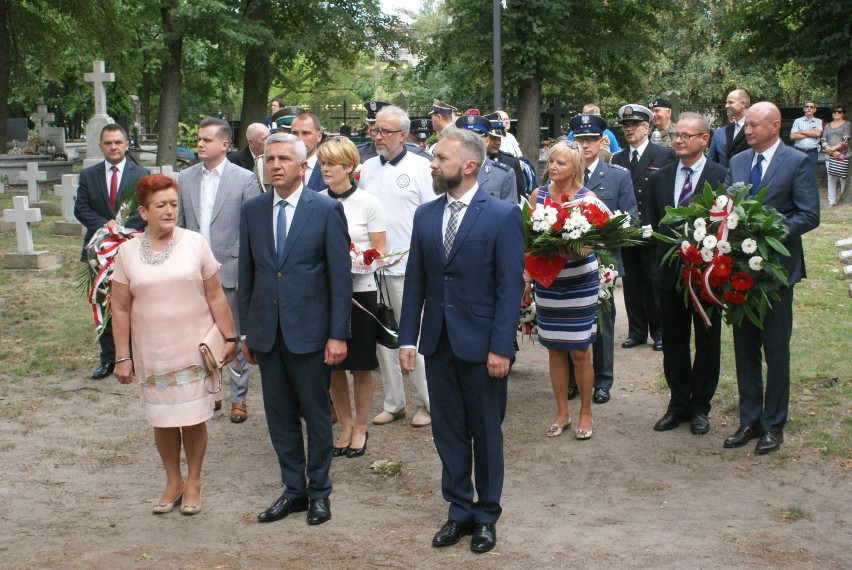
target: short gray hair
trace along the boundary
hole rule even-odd
[[[707,121],[705,117],[699,113],[691,112],[684,112],[679,115],[678,122],[679,122],[685,119],[688,120],[692,120],[697,122],[697,126],[701,134],[709,134],[709,126]]]
[[[397,128],[403,131],[408,136],[410,129],[410,119],[406,111],[399,107],[394,105],[389,105],[384,107],[376,113],[377,121],[380,117],[388,115],[396,118],[398,123]]]
[[[281,133],[277,132],[272,134],[266,139],[264,147],[264,153],[266,153],[270,145],[277,143],[284,143],[292,145],[299,163],[305,162],[307,155],[307,150],[305,145],[299,137],[288,133]]]
[[[465,159],[471,160],[475,160],[477,164],[476,174],[486,158],[486,148],[483,136],[471,130],[465,129],[461,129],[453,125],[448,125],[442,132],[442,139],[458,140],[461,144],[461,151]]]

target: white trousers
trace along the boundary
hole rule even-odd
[[[838,182],[840,187],[840,191],[841,195],[845,191],[846,179],[844,178],[838,177],[831,174],[827,174],[827,196],[829,204],[837,204],[837,188]]]

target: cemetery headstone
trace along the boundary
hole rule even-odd
[[[41,221],[41,210],[37,208],[30,208],[28,197],[24,196],[14,196],[13,201],[13,209],[4,209],[3,218],[4,222],[14,224],[17,240],[17,253],[7,253],[4,258],[5,269],[28,270],[44,270],[61,268],[64,259],[63,255],[45,251],[35,251],[32,233],[32,223]]]
[[[54,223],[54,234],[65,236],[81,237],[84,228],[75,217],[74,212],[74,208],[79,182],[79,175],[73,174],[67,174],[62,176],[62,184],[54,185],[54,191],[55,195],[60,196],[62,200],[63,219]]]
[[[26,118],[6,119],[6,141],[2,142],[15,142],[20,145],[22,145],[28,140],[28,122]]]
[[[87,139],[85,167],[96,164],[104,158],[99,146],[101,129],[106,125],[115,122],[107,113],[105,83],[116,81],[114,73],[105,73],[105,61],[93,61],[93,72],[84,74],[84,80],[94,85],[95,114],[87,125],[86,130]]]
[[[36,126],[39,136],[43,141],[47,141],[47,130],[49,125],[55,118],[55,114],[48,112],[47,105],[37,105],[37,112],[31,115],[30,119]]]
[[[27,170],[19,172],[19,179],[27,182],[28,194],[28,200],[34,202],[40,201],[41,193],[38,183],[40,181],[46,181],[47,177],[47,173],[39,170],[37,162],[27,162]]]

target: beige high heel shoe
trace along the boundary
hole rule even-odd
[[[152,510],[154,514],[165,514],[171,512],[181,501],[183,497],[184,491],[182,490],[179,494],[173,501],[165,503],[160,503],[155,505]]]

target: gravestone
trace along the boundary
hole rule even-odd
[[[572,112],[571,108],[562,106],[559,97],[554,97],[549,107],[542,112],[543,115],[547,116],[548,126],[548,138],[559,138],[562,134],[562,117]]]
[[[37,112],[30,116],[30,120],[35,124],[38,131],[38,135],[43,141],[47,141],[47,131],[49,123],[53,122],[55,115],[49,112],[46,105],[37,105]]]
[[[55,148],[55,154],[59,153],[66,154],[65,127],[48,127],[46,130],[46,141]]]
[[[36,202],[40,200],[41,196],[41,192],[38,183],[40,181],[46,181],[47,177],[47,173],[39,170],[37,162],[27,162],[27,170],[19,172],[19,178],[27,183],[28,193],[28,200],[32,202]]]
[[[173,165],[163,165],[160,169],[160,173],[171,178],[177,182],[179,176],[179,172],[174,171]]]
[[[158,166],[148,166],[147,169],[149,170],[150,174],[160,174],[162,169]]]
[[[41,221],[41,211],[36,208],[30,208],[27,196],[14,196],[13,201],[13,209],[4,209],[3,218],[4,222],[14,224],[17,238],[17,253],[7,253],[4,258],[4,265],[5,269],[22,270],[44,270],[61,268],[64,259],[62,255],[46,251],[35,251],[32,236],[32,230],[31,223]]]
[[[79,175],[73,174],[67,174],[62,176],[62,184],[58,185],[54,185],[54,193],[62,199],[63,220],[55,221],[54,228],[54,234],[58,235],[80,237],[83,233],[84,228],[75,217],[74,212],[74,208],[79,182]]]
[[[105,73],[105,61],[93,61],[93,73],[84,73],[84,80],[94,85],[95,114],[87,125],[86,130],[87,139],[85,167],[91,166],[101,161],[104,157],[99,146],[101,132],[104,126],[115,122],[107,113],[105,83],[116,81],[114,73]]]
[[[7,119],[6,124],[6,142],[13,142],[20,145],[25,143],[28,138],[28,122],[26,118],[17,118],[13,119]]]

